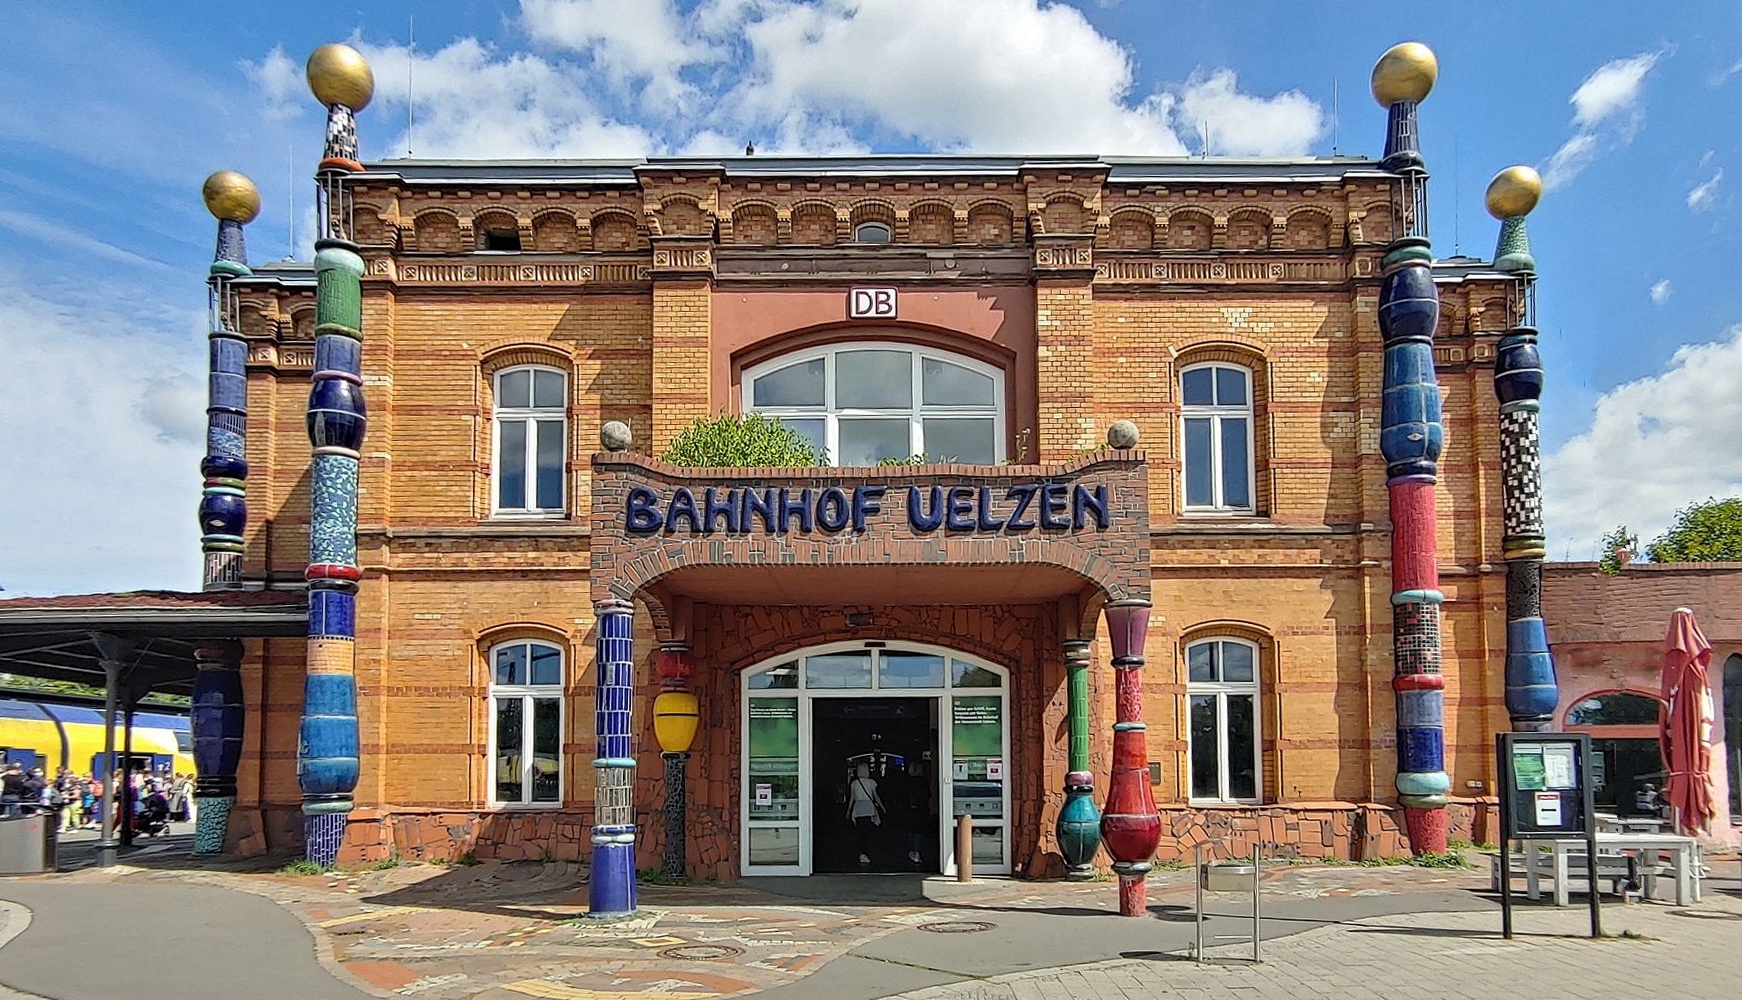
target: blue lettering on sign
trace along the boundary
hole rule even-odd
[[[705,487],[700,490],[678,486],[665,498],[649,486],[636,484],[626,493],[623,525],[628,534],[760,534],[865,532],[883,511],[882,502],[889,488],[880,484],[810,488]],[[914,533],[1011,534],[1037,530],[1051,532],[1108,530],[1113,516],[1111,486],[1056,482],[1012,483],[1001,492],[989,485],[907,486],[905,508],[908,525]]]

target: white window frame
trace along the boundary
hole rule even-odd
[[[888,223],[875,220],[868,220],[855,225],[853,231],[853,242],[871,245],[879,245],[892,243],[894,239],[894,228]],[[881,230],[883,239],[867,240],[863,233],[867,228],[874,226]]]
[[[1260,692],[1263,669],[1262,650],[1255,642],[1231,636],[1207,635],[1194,638],[1184,645],[1185,659],[1181,667],[1187,679],[1184,728],[1187,744],[1186,765],[1184,769],[1184,790],[1190,804],[1260,804],[1263,800],[1264,785],[1263,762],[1263,707]],[[1218,795],[1210,797],[1196,795],[1193,778],[1193,728],[1191,722],[1191,698],[1201,696],[1216,697],[1218,725],[1217,737]],[[1231,769],[1227,701],[1230,696],[1250,696],[1253,706],[1253,735],[1251,751],[1254,767],[1254,797],[1238,798],[1229,794]],[[1192,681],[1189,674],[1190,652],[1193,647],[1209,643],[1224,643],[1244,646],[1252,652],[1253,680],[1249,682]]]
[[[491,374],[492,416],[490,510],[493,517],[520,519],[555,519],[565,517],[568,511],[569,489],[568,475],[570,430],[568,418],[569,374],[553,365],[529,364],[506,367]],[[562,426],[562,461],[559,471],[562,502],[557,508],[507,507],[501,504],[502,465],[502,428],[505,422],[522,422],[528,425],[525,449],[525,500],[536,503],[537,491],[537,422],[559,420]],[[503,376],[517,372],[550,372],[562,379],[562,404],[557,407],[505,407],[501,405]],[[529,403],[535,399],[529,386]],[[536,382],[536,373],[528,376]]]
[[[1180,394],[1181,406],[1180,431],[1181,508],[1183,512],[1207,514],[1252,514],[1256,512],[1256,483],[1254,371],[1249,367],[1224,362],[1206,362],[1188,366],[1180,370],[1177,390]],[[1191,404],[1184,403],[1185,376],[1189,373],[1205,369],[1224,369],[1240,373],[1244,379],[1246,403],[1242,406]],[[1239,507],[1225,503],[1225,484],[1222,461],[1222,420],[1232,418],[1244,418],[1246,430],[1246,486],[1248,503]],[[1190,460],[1186,427],[1189,419],[1210,419],[1212,426],[1211,442],[1212,504],[1194,505],[1188,501]]]
[[[1005,373],[1000,368],[963,355],[909,343],[889,341],[853,341],[786,353],[742,371],[740,382],[740,410],[745,413],[756,412],[772,418],[824,420],[825,450],[831,465],[839,453],[839,420],[844,417],[906,417],[909,421],[909,452],[904,458],[926,453],[929,461],[942,461],[950,456],[927,455],[922,424],[927,417],[991,418],[993,422],[993,465],[1004,462],[1006,455]],[[836,405],[835,358],[839,353],[865,350],[902,351],[911,355],[912,402],[909,407],[882,409],[858,408],[841,409]],[[824,402],[822,407],[753,406],[753,390],[755,379],[789,366],[820,358],[824,360]],[[984,405],[930,406],[923,404],[923,363],[926,358],[957,365],[992,379],[992,403]]]
[[[817,699],[866,697],[938,699],[938,757],[934,769],[938,786],[939,826],[937,830],[941,875],[950,876],[956,873],[954,797],[953,706],[955,696],[999,698],[1003,722],[1002,749],[1005,770],[1000,820],[976,819],[974,827],[999,829],[1004,861],[1002,865],[975,864],[975,871],[985,874],[1011,874],[1013,779],[1010,760],[1013,725],[1009,669],[945,646],[889,640],[876,646],[859,640],[813,646],[766,659],[743,670],[740,675],[740,874],[745,875],[809,876],[813,874],[814,856],[813,833],[810,812],[814,804],[813,727],[811,707]],[[750,699],[795,699],[799,728],[799,813],[795,820],[750,820],[752,789],[750,782],[749,725]],[[871,684],[863,688],[812,688],[807,685],[804,658],[811,656],[871,650]],[[917,652],[945,657],[945,685],[935,688],[881,688],[879,660],[884,652]],[[799,862],[795,865],[753,865],[750,861],[750,828],[755,827],[796,827],[799,832]],[[798,671],[798,688],[751,688],[751,679],[767,669],[791,661]],[[951,659],[992,672],[1001,680],[998,687],[954,687]]]
[[[509,810],[537,810],[562,808],[566,797],[566,762],[563,758],[563,737],[566,732],[567,698],[565,692],[570,653],[565,644],[535,637],[503,639],[486,650],[487,704],[488,721],[485,760],[486,799],[490,808]],[[554,699],[558,706],[558,740],[557,759],[558,793],[555,801],[537,802],[531,800],[532,780],[533,702],[537,699]],[[498,701],[516,698],[522,700],[522,798],[517,801],[502,800],[497,794],[497,755]],[[496,655],[499,650],[516,645],[539,645],[555,649],[559,654],[559,680],[555,685],[500,685],[495,682]],[[530,682],[530,654],[528,660],[528,678]]]

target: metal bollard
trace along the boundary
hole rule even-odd
[[[960,883],[972,882],[972,816],[965,813],[958,816],[956,827],[955,852],[957,872],[956,881]]]

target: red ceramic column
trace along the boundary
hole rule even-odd
[[[1115,672],[1116,710],[1113,745],[1113,762],[1107,802],[1101,820],[1102,841],[1113,861],[1112,866],[1120,881],[1120,914],[1126,916],[1143,916],[1147,904],[1146,879],[1160,836],[1160,820],[1149,782],[1146,727],[1142,720],[1142,672],[1146,634],[1151,606],[1146,600],[1115,601],[1106,607]]]

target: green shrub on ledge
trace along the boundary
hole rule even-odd
[[[820,450],[795,430],[760,414],[744,415],[723,414],[710,418],[701,418],[677,436],[662,457],[667,464],[683,467],[805,467],[825,464]]]

